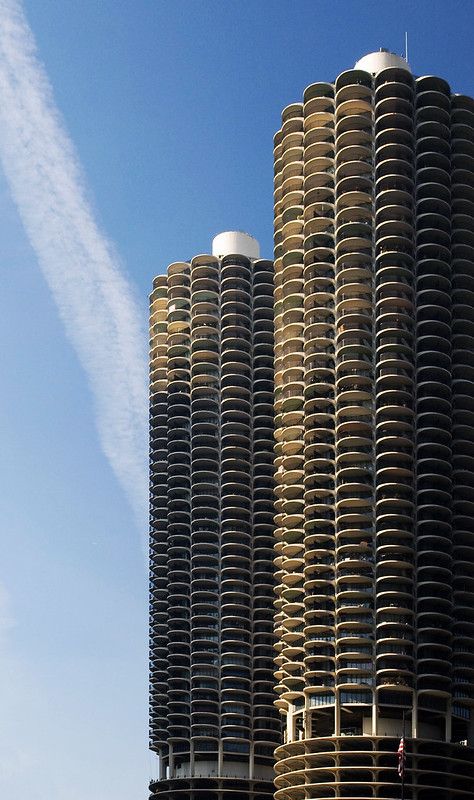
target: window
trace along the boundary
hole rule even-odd
[[[222,709],[222,713],[244,714],[248,713],[248,709],[245,705],[241,704],[233,703],[235,704],[225,704]]]
[[[206,740],[204,741],[195,740],[194,747],[195,751],[217,751],[217,743]],[[173,748],[176,749],[176,746]]]
[[[344,692],[344,691],[340,693],[340,700],[341,704],[362,703],[366,704],[371,703],[371,694],[366,692],[361,692],[353,691]]]
[[[323,705],[331,705],[335,703],[335,699],[333,694],[316,694],[310,696],[309,700],[309,704],[311,707]]]
[[[232,741],[228,741],[224,740],[223,744],[223,748],[225,752],[232,752],[249,753],[249,743],[244,743]]]
[[[452,711],[453,715],[460,717],[464,719],[470,719],[470,710],[467,708],[457,705],[453,705]]]
[[[241,727],[248,727],[249,721],[249,717],[237,716],[225,716],[223,723],[225,725],[229,725]]]

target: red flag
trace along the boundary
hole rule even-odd
[[[406,759],[405,750],[405,745],[404,736],[400,740],[398,751],[398,773],[399,777],[403,779],[405,770],[405,757]]]

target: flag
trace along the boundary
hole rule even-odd
[[[401,779],[405,778],[404,777],[405,767],[405,760],[406,756],[405,751],[405,741],[403,736],[400,740],[398,751],[398,774]]]

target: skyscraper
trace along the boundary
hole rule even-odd
[[[474,100],[453,93],[446,81],[436,76],[413,77],[406,60],[385,51],[366,56],[332,83],[316,82],[305,90],[302,101],[286,107],[275,141],[275,364],[277,616],[277,704],[286,722],[285,741],[277,750],[276,800],[401,797],[396,755],[406,716],[406,800],[473,800],[474,585]]]
[[[156,277],[151,298],[151,552],[150,652],[151,670],[151,748],[160,755],[161,777],[151,784],[151,798],[162,800],[268,800],[273,796],[273,749],[280,740],[280,719],[273,702],[273,262],[260,259],[258,243],[245,233],[229,232],[215,237],[211,255],[198,255],[188,262],[170,264],[166,276]]]

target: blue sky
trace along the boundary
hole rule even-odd
[[[133,283],[145,322],[147,297],[153,277],[170,262],[208,250],[212,236],[228,228],[245,229],[260,239],[264,256],[272,255],[272,140],[282,107],[300,99],[305,86],[317,79],[331,79],[365,53],[383,46],[401,52],[408,29],[410,62],[416,74],[434,73],[445,77],[455,91],[474,95],[472,40],[474,5],[469,2],[319,2],[174,0],[26,0],[24,6],[65,125],[80,157],[96,222],[115,245],[128,279]],[[1,368],[0,419],[2,447],[0,466],[1,553],[0,592],[0,795],[9,800],[127,800],[145,796],[150,767],[146,747],[146,585],[142,530],[100,444],[96,426],[96,402],[23,228],[6,179],[0,176],[0,257],[4,279],[0,296]]]

